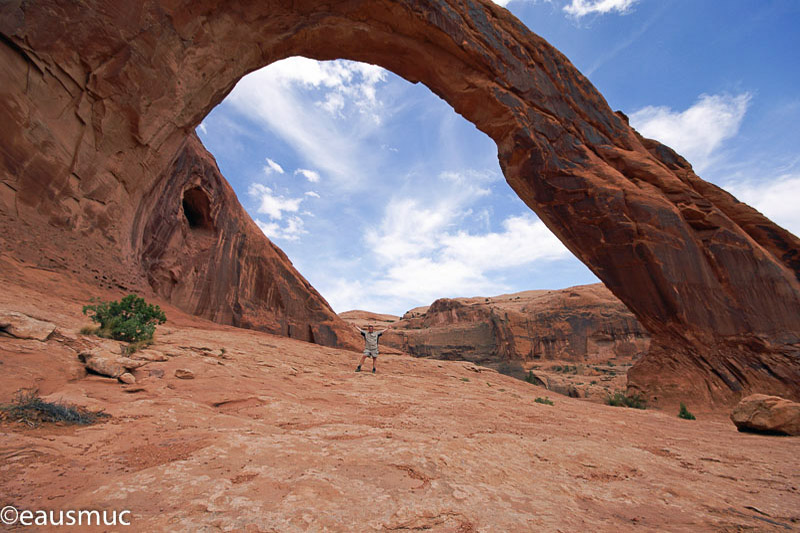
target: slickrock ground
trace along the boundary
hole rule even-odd
[[[136,531],[370,531],[393,530],[470,531],[698,531],[782,531],[800,528],[800,439],[739,434],[724,413],[698,414],[698,421],[679,420],[673,412],[642,411],[602,406],[547,393],[555,403],[554,407],[533,402],[545,390],[467,363],[417,359],[404,355],[383,355],[377,375],[352,372],[358,354],[211,323],[164,306],[170,321],[159,329],[153,350],[166,354],[168,361],[150,363],[134,371],[138,383],[128,386],[100,376],[86,376],[75,353],[96,341],[76,333],[86,322],[79,310],[89,296],[116,297],[0,256],[0,305],[58,325],[48,342],[0,337],[0,402],[8,402],[16,388],[36,385],[48,400],[60,399],[107,412],[113,417],[96,426],[26,428],[6,423],[0,425],[0,504],[30,509],[130,509]],[[195,379],[176,379],[177,369],[191,370]]]
[[[358,310],[339,314],[345,321],[363,328],[372,323],[378,330],[388,328],[381,341],[383,351],[399,351],[422,357],[450,360],[466,360],[497,369],[503,373],[521,379],[533,370],[532,379],[553,391],[603,403],[610,393],[627,388],[626,371],[649,347],[650,337],[632,313],[602,283],[557,290],[535,290],[489,297],[441,299],[428,306],[411,309],[401,317]]]

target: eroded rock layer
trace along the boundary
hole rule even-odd
[[[527,366],[532,362],[552,360],[587,363],[619,357],[628,360],[639,357],[648,351],[649,336],[630,311],[600,283],[556,291],[540,290],[509,294],[488,298],[438,299],[430,306],[412,309],[402,317],[391,321],[387,315],[368,316],[362,312],[341,313],[342,318],[361,327],[368,323],[374,324],[378,330],[389,327],[381,343],[413,355],[453,360],[467,360],[483,364],[495,365],[511,362]]]
[[[0,221],[4,248],[21,258],[128,288],[150,286],[191,309],[233,320],[237,295],[258,294],[261,289],[241,287],[258,279],[255,260],[242,276],[218,272],[210,264],[180,287],[169,289],[168,270],[150,270],[154,257],[168,265],[171,252],[153,255],[149,236],[138,231],[146,226],[154,189],[175,190],[158,184],[186,147],[191,131],[245,73],[294,54],[319,59],[345,58],[379,64],[413,82],[422,82],[496,142],[500,164],[510,185],[562,241],[624,302],[653,337],[652,347],[629,374],[629,387],[646,392],[656,402],[691,395],[703,402],[730,404],[748,392],[765,392],[800,400],[800,240],[756,211],[696,176],[687,162],[669,148],[639,136],[562,54],[531,32],[503,8],[484,0],[350,0],[332,3],[298,0],[293,2],[154,0],[143,2],[89,0],[81,3],[11,0],[0,7],[0,67],[4,81],[0,90]],[[196,224],[207,224],[201,194],[170,199],[197,215]],[[269,248],[246,239],[227,265]],[[262,306],[240,316],[272,315],[269,295]],[[230,235],[214,249],[222,252],[236,239]],[[218,274],[221,288],[202,287]],[[190,243],[188,250],[213,249]]]

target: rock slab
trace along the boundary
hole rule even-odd
[[[46,341],[54,331],[56,326],[49,322],[36,319],[22,313],[8,310],[0,309],[0,330],[16,338]]]
[[[800,403],[790,401],[781,397],[759,394],[753,394],[741,400],[731,413],[730,418],[739,430],[743,431],[800,436]]]
[[[650,340],[649,334],[622,302],[600,283],[559,290],[528,291],[491,297],[439,299],[429,306],[409,310],[402,318],[392,321],[388,315],[373,315],[371,322],[380,328],[392,326],[382,338],[384,344],[413,355],[440,359],[463,360],[492,365],[508,362],[529,363],[535,361],[555,360],[586,363],[618,357],[632,360],[647,352]],[[371,318],[362,311],[341,313],[342,318],[361,326]]]

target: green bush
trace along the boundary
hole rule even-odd
[[[92,304],[83,307],[83,313],[89,316],[92,321],[99,324],[99,328],[95,333],[100,336],[131,343],[135,343],[152,339],[156,325],[166,322],[166,316],[159,306],[146,303],[143,299],[131,293],[120,301],[105,302],[95,298],[91,299]]]
[[[61,402],[46,402],[39,397],[37,389],[21,389],[16,393],[12,404],[0,405],[0,414],[2,418],[25,423],[30,426],[35,427],[44,422],[63,422],[69,424],[88,425],[94,423],[100,418],[106,418],[111,416],[101,411],[94,412],[81,407],[65,404]]]
[[[646,402],[638,393],[628,396],[622,391],[615,391],[613,395],[609,394],[606,399],[606,404],[613,406],[619,406],[640,409],[646,409]]]
[[[678,417],[683,419],[690,420],[696,420],[696,417],[690,412],[688,410],[683,402],[681,402],[680,405],[680,410],[678,414]]]
[[[551,406],[555,403],[548,399],[550,398],[549,397],[541,398],[542,397],[537,397],[533,402]]]

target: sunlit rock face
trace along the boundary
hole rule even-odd
[[[2,84],[0,110],[0,226],[3,250],[46,268],[58,268],[120,288],[154,291],[184,308],[220,321],[293,334],[320,342],[350,343],[346,327],[276,248],[258,234],[220,176],[217,185],[199,178],[208,157],[190,132],[246,73],[285,57],[300,55],[316,59],[346,58],[378,64],[413,82],[423,82],[497,143],[499,161],[509,184],[554,232],[625,303],[652,336],[651,349],[629,372],[629,387],[646,393],[656,405],[689,395],[708,404],[730,404],[749,392],[765,392],[800,400],[800,240],[722,190],[696,177],[689,164],[666,146],[639,136],[567,59],[502,8],[485,1],[358,0],[330,3],[301,0],[290,2],[155,0],[148,2],[113,0],[67,3],[6,1],[0,11]]]
[[[438,299],[429,306],[412,309],[400,317],[393,318],[356,311],[341,314],[342,318],[363,328],[367,323],[376,324],[379,329],[389,328],[380,343],[416,356],[468,361],[493,366],[511,363],[520,367],[546,361],[564,361],[586,364],[618,358],[627,361],[637,358],[648,351],[650,337],[630,311],[600,283],[559,290],[536,290],[490,297]]]

